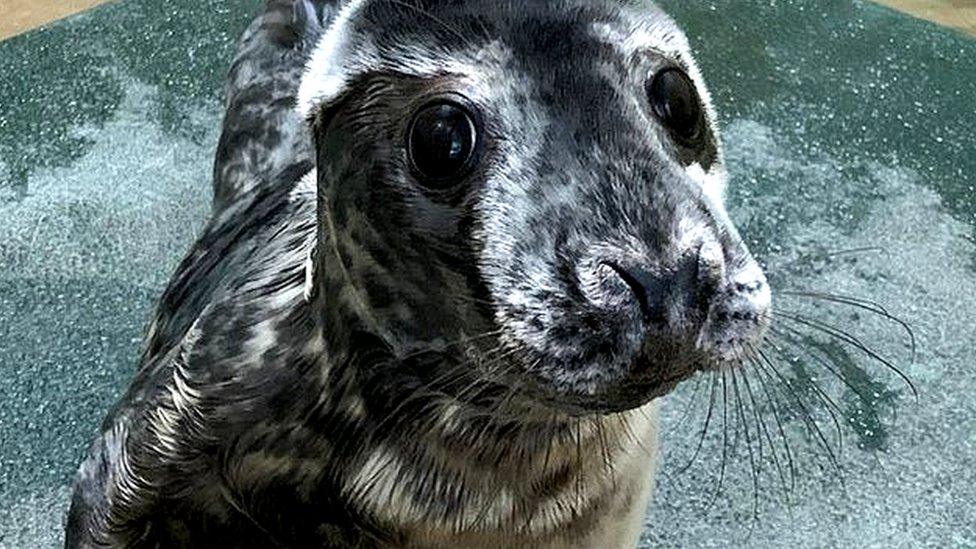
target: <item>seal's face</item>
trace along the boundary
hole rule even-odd
[[[399,3],[362,1],[346,8],[320,44],[302,86],[300,106],[315,125],[322,222],[342,264],[342,303],[401,353],[434,347],[463,358],[480,348],[480,361],[446,360],[444,368],[472,368],[498,374],[538,400],[571,412],[615,411],[635,407],[667,392],[697,370],[734,366],[760,340],[768,320],[771,297],[765,278],[730,222],[722,201],[725,174],[709,99],[682,33],[655,6],[596,2],[429,2],[410,7]]]

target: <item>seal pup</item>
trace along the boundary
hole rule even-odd
[[[351,0],[345,3],[273,0],[245,34],[231,71],[224,131],[217,151],[213,218],[170,282],[151,325],[138,376],[109,417],[79,472],[66,534],[66,547],[634,547],[640,534],[656,460],[656,399],[699,370],[735,367],[766,329],[772,299],[763,273],[742,242],[723,206],[724,167],[712,107],[686,39],[671,19],[651,3],[616,0],[524,2],[424,0]]]

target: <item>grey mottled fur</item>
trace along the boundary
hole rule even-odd
[[[735,367],[769,322],[769,288],[724,211],[722,157],[707,94],[681,31],[651,3],[615,1],[357,0],[346,2],[272,0],[244,36],[230,75],[227,116],[215,166],[214,216],[161,299],[137,378],[109,418],[80,471],[67,530],[67,547],[632,547],[651,489],[656,447],[655,399],[699,369]],[[403,135],[416,108],[447,93],[471,106],[484,123],[482,159],[473,173],[450,190],[432,192],[419,184],[407,161]],[[649,77],[666,66],[679,66],[692,75],[707,110],[705,135],[695,147],[679,146],[651,113],[643,87]],[[650,309],[640,296],[642,284],[662,287]]]

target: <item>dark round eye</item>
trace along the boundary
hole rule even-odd
[[[478,130],[473,117],[467,109],[453,102],[442,100],[422,107],[416,114],[409,131],[408,148],[412,166],[424,185],[436,189],[449,188],[470,171],[474,161],[478,135]]]
[[[667,68],[657,73],[648,85],[647,91],[655,116],[678,137],[685,140],[694,140],[701,130],[703,114],[700,98],[693,82],[685,72],[677,68]]]

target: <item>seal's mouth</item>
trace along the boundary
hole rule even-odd
[[[534,347],[515,341],[513,357],[518,374],[506,384],[517,384],[520,392],[539,404],[573,415],[612,414],[638,408],[673,391],[684,381],[703,371],[719,371],[740,366],[761,343],[768,328],[771,309],[769,291],[764,282],[762,286],[737,286],[708,304],[705,316],[682,324],[680,330],[674,326],[656,327],[632,316],[623,315],[615,319],[617,330],[601,330],[575,335],[576,348],[558,347]]]
[[[500,345],[514,354],[516,384],[540,403],[574,413],[617,412],[639,407],[674,390],[684,380],[703,370],[719,370],[737,366],[763,340],[771,311],[771,292],[763,271],[739,241],[725,242],[717,235],[706,234],[690,244],[678,246],[680,239],[671,238],[678,251],[630,253],[625,246],[598,246],[571,253],[564,246],[552,269],[531,279],[540,281],[540,288],[523,282],[506,285],[496,298],[495,325],[501,330]]]

